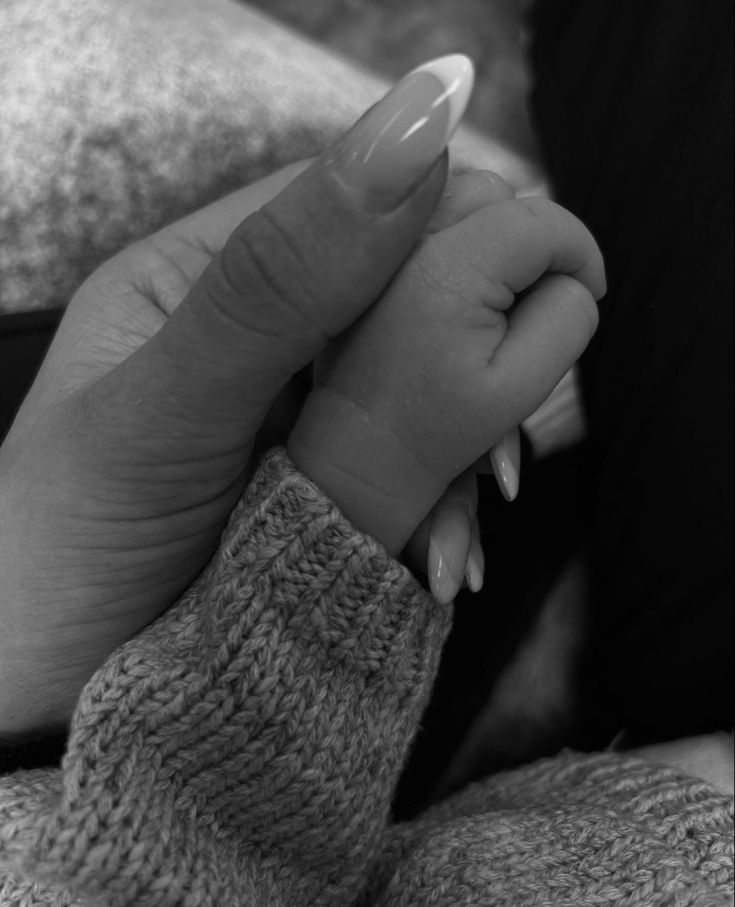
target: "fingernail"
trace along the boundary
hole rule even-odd
[[[389,210],[397,205],[428,173],[450,140],[466,108],[474,81],[474,69],[471,60],[461,53],[435,59],[411,71],[382,99],[364,115],[341,142],[335,154],[334,162],[338,177],[346,184],[367,194],[375,206]]]
[[[428,569],[430,588],[435,598],[442,604],[449,604],[456,596],[462,581],[462,566],[454,562],[451,552],[444,547],[432,536],[429,547]]]
[[[518,494],[520,477],[520,437],[518,429],[514,429],[492,448],[490,455],[491,466],[501,492],[507,501],[513,501]]]
[[[484,578],[484,567],[478,561],[474,553],[470,551],[467,560],[465,575],[469,589],[474,593],[479,592],[483,586]]]

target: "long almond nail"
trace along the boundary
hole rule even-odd
[[[445,604],[451,602],[455,597],[464,579],[465,567],[471,542],[472,513],[468,512],[468,504],[460,498],[441,501],[436,510],[431,525],[428,558],[428,575],[431,591],[439,602]]]
[[[435,598],[442,604],[449,604],[456,596],[462,584],[461,568],[458,576],[456,563],[450,552],[446,550],[432,537],[429,547],[428,567],[430,588]]]
[[[520,461],[521,457],[520,436],[518,429],[514,429],[510,432],[493,447],[490,453],[490,458],[492,469],[501,492],[507,501],[513,501],[518,494],[520,477]]]
[[[474,68],[469,58],[459,53],[433,60],[411,71],[380,101],[363,116],[342,141],[336,150],[334,161],[338,177],[347,185],[367,194],[371,207],[388,211],[397,206],[428,173],[447,145],[466,108],[474,81]]]

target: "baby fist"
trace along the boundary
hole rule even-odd
[[[568,211],[544,198],[513,199],[495,189],[496,196],[458,221],[424,238],[381,299],[331,347],[317,371],[315,386],[288,445],[297,465],[330,495],[357,527],[373,535],[393,553],[398,553],[449,483],[538,407],[584,350],[597,325],[597,301],[606,293],[602,254],[586,227]]]

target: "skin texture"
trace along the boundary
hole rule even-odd
[[[328,176],[313,167],[298,180],[294,169],[217,203],[117,257],[94,275],[73,299],[53,347],[0,455],[0,504],[7,541],[3,548],[3,674],[2,733],[6,738],[58,727],[66,723],[80,690],[95,668],[119,645],[167,608],[206,564],[228,514],[245,484],[254,437],[287,376],[313,357],[329,335],[339,333],[339,321],[310,332],[297,311],[292,327],[238,323],[240,299],[227,296],[250,275],[222,265],[244,211],[256,209],[270,196],[277,200],[269,213],[285,231],[298,229],[296,210],[309,212],[310,192],[324,205],[324,191],[336,191]],[[346,233],[344,199],[335,199],[341,218],[334,241],[319,247],[331,256],[315,273],[328,275],[326,289],[307,300],[337,300],[336,316],[344,325],[376,294],[374,266],[368,279],[353,272],[350,282],[365,290],[361,299],[351,292],[352,311],[345,311],[339,280],[347,280],[348,254],[342,246],[361,228],[365,237],[357,267],[367,268],[366,248],[385,265],[387,252],[397,260],[396,242],[408,243],[427,223],[445,182],[442,167],[431,172],[424,186],[392,215],[353,214],[356,224]],[[428,241],[419,250],[421,270],[434,253],[433,241],[474,204],[511,194],[495,177],[484,178],[480,193],[461,183],[438,214]],[[400,525],[413,530],[446,488],[445,475],[431,475],[430,496],[414,474],[400,492],[410,517]],[[378,482],[393,481],[393,458],[376,458]],[[329,421],[347,438],[353,428],[332,412]],[[339,349],[321,361],[325,370],[340,359]],[[279,317],[277,310],[255,308],[252,316]],[[304,279],[292,263],[291,276],[303,291]],[[247,286],[257,299],[257,279]],[[437,426],[435,413],[423,412]],[[383,541],[379,525],[372,534]]]
[[[377,538],[394,554],[399,553],[449,484],[539,405],[585,348],[597,325],[596,301],[605,293],[604,269],[598,247],[582,223],[554,203],[541,198],[511,199],[506,197],[474,211],[426,239],[397,276],[379,304],[369,310],[321,360],[313,390],[289,440],[289,451],[299,467],[333,498],[355,525]]]
[[[424,175],[412,170],[413,187],[387,211],[384,187],[376,187],[381,209],[376,212],[369,183],[354,184],[340,174],[331,151],[305,168],[292,168],[225,199],[131,247],[98,270],[73,297],[48,356],[0,452],[0,504],[1,546],[0,737],[12,739],[65,727],[83,684],[113,650],[153,620],[179,596],[209,561],[227,517],[247,481],[253,444],[269,408],[290,377],[305,366],[376,298],[422,234],[440,198],[446,181],[446,156],[440,156]]]
[[[245,208],[256,209],[281,189],[304,167],[299,165],[232,196],[178,225],[179,256],[168,262],[163,254],[146,262],[147,271],[131,269],[128,280],[120,281],[121,270],[102,271],[92,289],[108,288],[96,297],[104,304],[117,303],[106,312],[120,317],[105,323],[102,306],[85,311],[86,320],[72,322],[72,328],[60,334],[60,351],[54,351],[46,367],[47,374],[67,380],[66,389],[49,379],[37,382],[20,425],[33,434],[29,426],[49,413],[70,388],[84,387],[92,375],[101,372],[143,342],[140,334],[161,329],[160,308],[149,307],[154,301],[165,308],[177,305],[181,276],[177,268],[201,267],[204,257],[190,261],[197,247],[219,248]],[[42,690],[50,709],[40,716],[52,726],[58,718],[76,695],[76,685],[93,666],[90,657],[103,657],[120,643],[129,623],[115,621],[115,615],[105,608],[105,629],[94,613],[80,615],[62,608],[51,616],[41,635],[41,648],[36,637],[32,658],[42,657],[52,682]],[[637,751],[638,756],[675,767],[685,773],[704,778],[720,790],[732,793],[732,735],[716,735],[662,744]],[[426,232],[436,237],[475,212],[512,197],[512,191],[493,173],[473,173],[451,180]],[[474,477],[472,468],[452,482],[435,510],[451,524],[458,516],[469,524],[474,513]],[[53,581],[55,566],[67,570],[69,541],[57,542],[71,527],[59,511],[43,515],[55,521],[56,552],[46,562],[45,579]],[[123,554],[109,578],[114,583],[126,559],[139,570],[138,554],[150,559],[151,547],[122,550],[113,545],[103,551],[106,557]],[[14,726],[21,736],[27,727],[38,728],[39,715],[29,708],[34,692],[26,681],[20,701],[24,720]],[[57,504],[63,503],[64,464],[55,457],[44,462],[56,482]],[[417,563],[424,557],[431,514],[415,532],[410,546],[417,552]],[[66,663],[81,668],[80,677],[69,684],[50,657],[63,651]],[[129,283],[140,279],[143,272],[155,288],[155,300],[130,292]],[[104,589],[104,576],[97,574],[93,587],[73,586],[75,594]],[[85,536],[97,540],[106,527],[91,519]],[[393,292],[384,301],[384,317],[390,317],[389,306],[397,305]],[[46,451],[52,450],[61,438],[48,431]],[[12,514],[8,511],[5,526],[12,526],[27,500]],[[3,501],[9,506],[8,481],[2,480]],[[144,620],[151,614],[135,612],[125,619]],[[175,550],[166,553],[172,564],[180,563]],[[35,575],[40,561],[35,550],[31,566]],[[330,355],[323,360],[323,374],[329,371]],[[137,532],[146,522],[142,520],[132,523]],[[59,642],[64,638],[71,646],[61,650]],[[76,533],[72,537],[78,546],[84,539]],[[72,336],[78,346],[73,356]],[[79,579],[88,584],[89,574]],[[78,306],[86,305],[82,294]]]

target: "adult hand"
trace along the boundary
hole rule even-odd
[[[116,647],[158,616],[189,585],[211,557],[227,517],[243,489],[255,438],[269,407],[290,377],[317,356],[326,342],[349,326],[379,295],[422,234],[441,195],[446,177],[445,147],[461,115],[471,85],[471,64],[462,56],[435,61],[407,76],[341,140],[297,177],[290,170],[229,197],[131,247],[94,273],[72,300],[45,363],[0,452],[0,623],[0,735],[7,738],[65,726],[83,684]],[[284,188],[261,208],[262,200]]]

